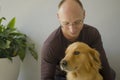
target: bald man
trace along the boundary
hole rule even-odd
[[[74,42],[78,41],[83,42],[87,44],[91,47],[94,48],[99,51],[100,55],[100,57],[102,64],[102,70],[100,70],[101,75],[103,76],[104,80],[114,80],[112,76],[110,67],[108,62],[106,56],[103,46],[102,39],[101,41],[101,36],[97,29],[96,28],[86,24],[84,24],[85,15],[85,11],[82,4],[79,0],[63,0],[59,3],[58,7],[58,11],[57,16],[60,23],[60,26],[50,34],[50,35],[46,40],[43,45],[41,55],[41,80],[66,80],[66,73],[60,69],[59,63],[61,60],[65,55],[65,51],[68,46],[69,45]]]

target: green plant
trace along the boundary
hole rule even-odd
[[[38,58],[37,52],[36,52],[34,43],[32,42],[28,36],[18,31],[16,27],[15,29],[15,25],[16,19],[15,17],[10,20],[7,25],[2,24],[4,19],[5,20],[6,20],[5,17],[1,17],[3,18],[0,18],[0,58],[7,58],[11,60],[12,62],[12,57],[15,56],[19,56],[19,58],[23,61],[26,55],[27,51],[30,51],[27,53],[30,53],[34,58],[35,59],[37,60]]]

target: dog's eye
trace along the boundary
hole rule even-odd
[[[75,51],[74,54],[75,55],[81,54],[80,53],[79,51]]]

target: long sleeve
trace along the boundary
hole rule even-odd
[[[54,80],[55,70],[56,66],[55,61],[51,61],[53,60],[53,58],[51,54],[51,50],[47,47],[49,46],[44,45],[42,49],[41,56],[41,80]]]
[[[64,55],[65,55],[64,52],[64,46],[65,48],[64,43],[66,41],[62,41],[64,40],[61,32],[61,27],[60,27],[54,31],[53,30],[53,34],[52,32],[51,34],[46,40],[43,45],[41,52],[41,80],[55,80],[53,79],[57,76],[55,75],[65,75],[63,74],[62,74],[60,69],[58,69],[59,63],[59,62]]]
[[[41,66],[42,64],[41,69],[41,80],[54,80],[55,66],[54,64],[51,64],[46,61],[43,59],[41,61]]]
[[[114,80],[113,76],[112,78],[113,75],[112,75],[110,66],[107,59],[105,51],[103,47],[103,42],[102,44],[101,36],[97,30],[96,30],[94,34],[94,39],[91,45],[91,47],[92,47],[99,51],[100,55],[100,57],[102,64],[102,69],[100,71],[101,75],[102,75],[104,80]]]

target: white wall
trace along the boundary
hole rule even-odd
[[[41,47],[44,41],[53,30],[59,26],[59,23],[56,16],[57,8],[57,4],[58,4],[60,0],[0,0],[0,17],[4,16],[5,17],[6,17],[8,21],[13,17],[15,16],[17,19],[16,28],[17,26],[20,30],[28,35],[34,40],[37,47],[38,52],[40,57],[40,53]],[[120,53],[120,39],[119,35],[120,25],[120,10],[119,8],[120,0],[80,0],[82,1],[86,11],[86,18],[85,22],[88,24],[92,25],[99,29],[100,33],[101,33],[104,45],[105,50],[110,64],[117,74],[118,75],[120,74],[120,65],[118,61],[120,61],[120,57],[119,59]],[[38,62],[34,60],[31,56],[32,55],[27,55],[26,59],[24,61],[21,65],[21,69],[20,73],[19,78],[18,80],[40,80],[40,58],[39,58]],[[118,76],[117,76],[117,80],[120,80],[120,77]]]

